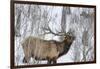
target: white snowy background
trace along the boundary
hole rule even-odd
[[[62,19],[63,15],[65,15],[66,22],[64,28],[65,26],[66,33],[67,33],[69,29],[74,30],[74,34],[76,38],[72,44],[70,49],[69,49],[68,53],[64,55],[57,60],[57,63],[61,63],[76,62],[80,62],[93,61],[94,59],[94,9],[92,8],[76,7],[72,7],[54,6],[37,5],[23,4],[17,4],[13,5],[15,6],[15,63],[16,65],[20,65],[25,64],[22,62],[24,55],[24,54],[23,50],[21,46],[22,41],[27,37],[31,35],[31,36],[41,38],[45,40],[52,40],[61,41],[59,36],[57,36],[50,34],[46,35],[42,35],[44,32],[45,31],[41,28],[49,26],[51,29],[51,30],[55,32],[62,29],[61,27]],[[41,61],[37,64],[46,64],[46,61]],[[32,57],[30,60],[30,64],[35,64],[32,61]],[[62,11],[65,8],[66,13]]]

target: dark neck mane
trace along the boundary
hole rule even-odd
[[[72,43],[68,43],[70,44],[66,43],[66,41],[63,41],[63,52],[59,54],[59,56],[57,57],[59,57],[65,54],[69,51],[70,48]]]

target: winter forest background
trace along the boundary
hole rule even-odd
[[[93,61],[94,59],[94,8],[76,7],[58,6],[39,5],[28,4],[15,4],[15,23],[15,51],[15,64],[18,65],[23,65],[24,63],[23,64],[22,60],[24,56],[23,50],[21,44],[21,43],[26,37],[31,36],[37,37],[46,40],[52,40],[61,41],[61,37],[60,36],[56,36],[52,34],[43,34],[48,32],[49,31],[45,31],[44,28],[48,28],[48,27],[54,32],[60,31],[62,30],[66,32],[68,32],[70,30],[74,31],[74,34],[76,38],[72,44],[70,49],[69,50],[67,54],[61,57],[57,60],[57,63],[61,63],[76,62],[80,62]],[[37,61],[33,59],[30,59],[30,64],[44,64],[48,61]],[[31,62],[34,61],[35,61],[35,63]]]

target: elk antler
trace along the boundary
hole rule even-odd
[[[44,27],[41,29],[45,30],[45,33],[43,34],[51,34],[59,36],[66,35],[62,32],[60,32],[56,30],[57,33],[53,32],[50,28],[51,27],[46,27],[48,28]]]

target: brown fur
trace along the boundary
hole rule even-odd
[[[48,60],[48,64],[51,63],[49,64],[53,63],[51,62],[56,63],[57,58],[63,55],[68,52],[69,49],[74,39],[73,40],[72,36],[67,35],[63,41],[62,42],[58,42],[54,40],[48,40],[50,41],[44,40],[30,36],[25,39],[22,44],[22,45],[24,52],[25,56],[23,60],[23,62],[29,62],[29,59],[32,57],[36,59],[37,60]]]

